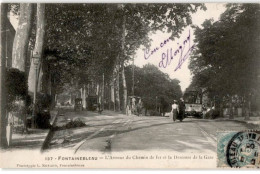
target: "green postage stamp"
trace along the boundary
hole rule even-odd
[[[217,162],[217,166],[220,167],[227,168],[225,167],[240,168],[260,168],[260,156],[259,152],[260,148],[260,130],[245,130],[247,131],[242,131],[238,132],[234,131],[222,132],[218,132],[217,151],[217,155],[218,159]]]

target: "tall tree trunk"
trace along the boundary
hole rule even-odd
[[[115,99],[116,103],[115,101],[116,105],[116,111],[120,111],[121,110],[120,105],[120,90],[119,75],[119,65],[115,65],[117,66],[116,70],[117,68],[117,72],[115,78],[116,76],[115,85]]]
[[[134,96],[135,80],[135,72],[134,59],[136,57],[133,57],[132,70],[132,96]]]
[[[116,111],[115,100],[115,83],[114,79],[112,79],[111,86],[111,98],[110,102],[112,105],[113,110]]]
[[[104,106],[105,96],[104,97],[105,89],[105,83],[104,74],[103,72],[102,79],[102,97],[101,104],[102,110],[104,110]]]
[[[125,28],[126,22],[126,17],[124,13],[123,17],[122,32],[122,33],[121,50],[122,48],[122,60],[121,58],[122,65],[121,63],[122,69],[122,73],[121,71],[122,76],[123,90],[123,108],[122,106],[123,113],[126,113],[127,99],[127,88],[125,76],[124,62],[125,58],[125,40],[126,26]]]
[[[50,87],[51,95],[50,93],[51,97],[51,108],[54,108],[55,106],[55,102],[56,88],[55,78],[52,76],[51,75],[52,80],[51,78],[51,89]]]
[[[6,27],[7,13],[8,5],[5,3],[1,3],[3,4],[0,4],[1,13],[0,20],[0,26],[1,30],[0,37],[1,42],[0,47],[0,55],[1,59],[0,70],[0,112],[0,122],[1,126],[0,133],[0,144],[1,148],[6,148],[7,146],[6,128],[7,124],[6,107],[6,87],[5,89],[6,84],[5,80],[6,74],[6,54],[4,45],[6,45],[6,37],[7,31],[6,33],[7,28]]]
[[[114,103],[115,107],[115,111],[120,111],[120,86],[119,79],[120,81],[119,77],[121,76],[119,76],[120,72],[119,74],[120,68],[120,62],[119,60],[120,56],[119,54],[116,58],[113,71],[112,78],[112,85],[113,89],[112,90],[114,93],[114,99],[115,99]]]
[[[35,45],[33,53],[35,53],[39,63],[37,63],[33,65],[37,67],[31,67],[30,66],[31,71],[29,72],[29,79],[34,79],[30,77],[35,77],[34,82],[30,81],[29,84],[35,84],[33,89],[34,93],[34,107],[37,102],[36,95],[38,91],[37,90],[37,84],[41,84],[41,82],[42,78],[39,78],[39,73],[41,69],[42,60],[43,46],[45,31],[45,4],[41,3],[37,3],[37,11],[36,18],[37,22],[36,31],[36,36]],[[52,94],[52,105],[54,102],[55,98],[55,94],[56,93]],[[36,68],[36,77],[35,74],[33,72],[33,70],[31,68]],[[33,61],[32,61],[32,62],[36,63]]]
[[[101,108],[102,98],[102,90],[103,86],[102,88],[101,83],[99,83],[99,87],[98,96],[98,102],[100,105]]]
[[[99,102],[99,89],[100,87],[98,81],[96,84],[96,95]]]
[[[230,99],[230,112],[229,119],[234,119],[234,116],[233,113],[234,115],[233,110],[233,105],[232,96],[231,94],[229,101]]]
[[[20,6],[20,13],[18,25],[16,32],[15,38],[14,39],[12,55],[12,67],[17,69],[21,71],[22,72],[26,73],[26,64],[28,57],[28,52],[29,40],[31,32],[32,26],[32,20],[33,4],[31,3],[21,3]],[[26,108],[25,101],[20,101],[21,115],[23,119],[25,130],[26,132],[27,130],[26,117]]]
[[[42,70],[43,74],[42,81],[45,83],[42,83],[42,89],[43,93],[51,95],[49,94],[51,94],[50,90],[51,86],[51,75],[50,66],[47,61],[46,59],[48,58],[43,58],[42,65]]]
[[[37,53],[39,54],[41,58],[42,57],[43,47],[44,42],[45,28],[45,4],[43,3],[37,3],[37,25],[36,36],[35,49],[34,47],[35,52],[39,52]]]
[[[12,67],[15,68],[19,69],[20,71],[25,72],[26,61],[30,35],[32,26],[32,18],[33,4],[31,3],[21,3],[20,6],[20,13],[18,25],[16,32],[16,34],[14,40],[12,56]]]
[[[248,111],[246,115],[245,120],[250,120],[251,110],[251,98],[249,98],[248,105],[248,110],[246,111]]]
[[[70,93],[70,97],[69,102],[71,105],[73,100],[72,97],[72,93]]]
[[[37,73],[37,76],[35,76],[35,69],[41,70],[40,69],[42,62],[42,56],[44,39],[45,31],[45,4],[41,3],[37,3],[37,20],[36,35],[36,39],[35,44],[34,51],[39,57],[39,62],[41,62],[37,65],[35,65],[33,60],[32,59],[30,69],[28,81],[29,91],[33,93],[35,90],[35,82],[37,85],[37,79],[39,84],[40,83],[42,82],[38,81],[42,79],[43,78],[39,79],[39,74],[41,73]],[[38,72],[40,72],[39,70]]]
[[[83,108],[86,109],[86,88],[84,83],[83,88],[82,102]]]
[[[28,89],[29,95],[33,96],[33,94],[35,90],[36,76],[37,76],[36,73],[36,69],[38,69],[34,63],[33,60],[31,60],[29,73],[28,78]]]
[[[223,101],[223,97],[221,98],[220,109],[220,117],[224,117],[223,112],[224,112]]]
[[[122,67],[122,76],[123,90],[123,112],[125,113],[126,112],[127,100],[127,88],[125,74],[125,69],[123,64]]]
[[[80,97],[82,100],[83,96],[83,88],[80,88]]]
[[[108,93],[107,92],[108,96],[107,94],[108,97],[108,101],[107,99],[108,103],[108,110],[111,110],[111,101],[110,103],[111,99],[111,87],[109,83],[107,85],[107,89]]]
[[[42,86],[43,74],[43,70],[42,63],[40,63],[40,64],[37,76],[38,76],[37,81],[37,92],[42,92]]]

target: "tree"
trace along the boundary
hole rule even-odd
[[[166,30],[172,33],[171,38],[178,37],[183,28],[191,24],[191,18],[190,13],[195,13],[198,7],[205,8],[202,4],[187,4],[183,5],[177,4],[128,4],[119,6],[121,11],[122,29],[122,39],[119,39],[122,41],[121,54],[122,55],[120,60],[122,63],[122,67],[127,60],[131,60],[130,56],[134,54],[137,49],[140,45],[144,45],[148,46],[149,44],[148,34],[152,31],[162,30]],[[124,68],[121,68],[122,72],[123,85],[124,89],[124,109],[126,106],[126,87],[124,79]]]
[[[259,74],[257,66],[259,65],[259,53],[260,38],[258,33],[259,27],[260,6],[255,4],[228,4],[227,9],[221,16],[220,21],[214,22],[211,20],[206,20],[203,24],[203,28],[196,27],[195,34],[196,38],[195,42],[197,43],[196,50],[191,58],[191,62],[189,66],[194,75],[192,84],[206,89],[209,93],[210,99],[218,98],[220,104],[225,97],[229,97],[231,104],[232,96],[237,95],[249,101],[249,96],[253,94],[256,96],[259,91],[259,82],[258,78]]]
[[[19,20],[17,30],[15,36],[13,45],[12,60],[12,68],[16,68],[17,69],[23,73],[26,74],[26,63],[28,59],[29,38],[30,38],[32,27],[32,22],[33,4],[29,3],[23,3],[21,4],[20,5],[20,9]],[[24,126],[26,129],[26,100],[22,98],[19,102],[20,104],[21,112],[20,110],[25,126]]]
[[[181,89],[179,85],[180,81],[176,79],[170,79],[168,75],[160,71],[156,66],[149,64],[148,64],[143,67],[144,68],[134,67],[135,79],[135,88],[134,86],[135,95],[139,96],[143,99],[144,105],[145,108],[151,110],[155,110],[156,106],[156,99],[159,107],[160,104],[161,110],[169,110],[170,105],[173,101],[174,100],[178,100],[182,95]],[[128,66],[127,68],[126,66],[126,79],[128,79],[127,84],[127,86],[132,86],[133,82],[132,75],[132,66]],[[128,89],[128,93],[131,93],[131,89],[129,87]]]
[[[4,46],[6,41],[6,25],[7,15],[8,5],[3,3],[1,3],[0,7],[1,11],[0,24],[1,31],[0,36],[1,43],[0,48],[0,56],[1,60],[0,69],[0,107],[0,128],[1,126],[0,133],[0,147],[2,148],[6,148],[7,146],[6,128],[7,124],[6,107],[6,90],[5,86],[6,86],[5,80],[6,72],[6,54]]]
[[[31,33],[32,25],[32,20],[33,4],[29,3],[24,3],[20,4],[20,12],[18,25],[16,33],[14,40],[13,46],[12,65],[13,68],[16,68],[23,72],[25,72],[26,68],[26,61],[28,58],[28,52],[29,38]]]
[[[100,83],[102,80],[102,75],[105,74],[105,81],[110,81],[116,79],[116,92],[118,107],[120,104],[120,93],[119,74],[124,80],[124,69],[125,63],[130,60],[140,45],[149,45],[149,39],[148,35],[151,31],[155,31],[159,29],[166,29],[171,32],[173,37],[177,36],[181,32],[183,28],[191,23],[191,18],[190,14],[196,11],[198,7],[205,8],[200,4],[188,4],[184,5],[178,4],[124,4],[123,6],[120,4],[46,4],[46,33],[44,53],[46,53],[46,64],[44,70],[53,71],[49,69],[55,68],[55,74],[59,77],[54,80],[58,89],[66,83],[74,82],[80,88],[86,84],[90,77],[96,80]],[[126,99],[126,90],[124,90],[124,101],[122,105],[125,109]],[[49,72],[43,72],[44,75],[43,80],[51,79],[46,76]],[[127,87],[125,81],[122,80],[125,89]],[[51,84],[46,82],[42,84]],[[50,62],[49,58],[53,59]]]
[[[34,93],[35,90],[37,93],[37,89],[35,89],[35,83],[37,84],[36,80],[39,79],[39,74],[40,70],[42,67],[42,62],[43,47],[45,32],[45,4],[39,3],[37,3],[37,9],[36,20],[37,24],[36,29],[36,36],[34,50],[33,52],[38,54],[39,58],[38,57],[39,64],[37,64],[38,67],[35,67],[36,65],[33,60],[31,60],[31,62],[28,80],[29,88],[29,92]],[[36,68],[39,70],[37,74],[35,74],[35,70]]]

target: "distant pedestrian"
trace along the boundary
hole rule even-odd
[[[207,109],[204,103],[202,106],[202,112],[203,118],[204,120],[207,112]]]
[[[181,122],[184,118],[185,114],[185,108],[186,110],[185,104],[183,99],[181,97],[178,109],[179,110],[178,117],[179,115],[179,119]]]
[[[172,110],[171,111],[173,115],[173,121],[175,122],[176,119],[178,114],[178,105],[176,100],[175,99],[172,105]]]

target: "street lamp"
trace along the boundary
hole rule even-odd
[[[37,88],[37,79],[38,75],[37,77],[38,72],[37,69],[38,71],[38,66],[40,58],[40,54],[38,52],[34,51],[32,53],[32,59],[35,69],[35,83],[34,81],[35,85],[34,83],[35,86],[34,91],[33,104],[32,119],[32,127],[35,128],[36,126],[36,104]]]

